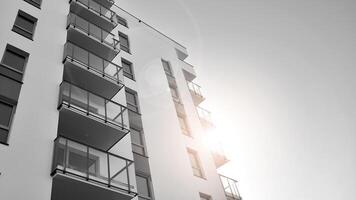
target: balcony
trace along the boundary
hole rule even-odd
[[[185,115],[184,105],[182,104],[180,99],[178,98],[176,98],[172,97],[176,110],[177,113],[182,116],[186,116]]]
[[[239,192],[237,185],[238,181],[235,180],[230,178],[223,175],[220,175],[220,179],[222,183],[223,187],[226,197],[227,200],[242,200],[242,199]]]
[[[114,4],[116,2],[113,0],[94,0],[94,1],[103,6],[106,8],[110,9]]]
[[[119,141],[129,132],[127,108],[118,103],[89,92],[88,91],[73,85],[67,82],[62,82],[60,86],[59,105],[58,103],[59,116],[58,135],[77,141],[81,141],[83,143],[105,151],[107,151]]]
[[[95,0],[71,0],[69,1],[70,5],[70,12],[74,13],[92,23],[100,27],[105,30],[110,31],[111,31],[118,25],[117,16],[115,12],[94,1]]]
[[[97,149],[68,139],[63,137],[57,137],[54,142],[54,150],[51,176],[53,177],[52,195],[51,200],[75,200],[80,199],[91,200],[95,200],[99,199],[108,200],[114,199],[129,200],[133,198],[137,195],[135,186],[132,183],[135,178],[134,171],[133,161],[111,153],[102,151]]]
[[[218,145],[217,143],[212,151],[211,149],[211,153],[213,157],[213,158],[216,168],[218,168],[229,162],[220,143],[218,143]]]
[[[180,64],[183,70],[183,74],[184,74],[186,80],[190,82],[191,81],[193,81],[196,77],[196,73],[193,66],[190,64],[182,60],[178,60],[180,61]]]
[[[64,62],[64,74],[63,79],[68,82],[72,83],[88,90],[94,93],[104,97],[110,99],[114,96],[124,87],[123,80],[124,80],[122,67],[119,66],[109,61],[103,59],[71,43],[67,42],[64,47],[63,64]]]
[[[116,57],[120,50],[119,45],[119,41],[117,37],[113,34],[106,31],[95,25],[90,23],[82,18],[72,13],[67,16],[67,40],[85,49],[89,50],[97,55],[102,58],[109,60],[111,60]]]
[[[214,125],[212,121],[211,112],[203,108],[199,107],[197,107],[198,116],[199,116],[201,123],[205,128],[210,128],[214,127]]]
[[[201,90],[201,86],[198,85],[192,82],[187,82],[189,90],[191,94],[193,101],[196,106],[200,104],[201,102],[205,100],[205,98],[202,94]]]

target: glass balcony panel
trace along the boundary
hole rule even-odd
[[[70,95],[69,93],[70,97],[69,102],[68,102],[70,106],[75,107],[75,108],[84,112],[87,112],[88,102],[88,92],[85,91],[75,86],[71,86]]]
[[[106,153],[90,148],[89,149],[89,154],[91,162],[89,162],[89,179],[97,181],[103,183],[107,183],[109,179],[108,172],[108,157]]]
[[[108,121],[112,124],[119,126],[123,130],[128,128],[128,124],[127,120],[124,120],[124,115],[125,117],[127,112],[127,108],[117,103],[99,96],[98,96],[66,82],[62,82],[60,92],[61,92],[60,96],[60,100],[59,104],[64,104],[82,112],[93,116],[106,122]]]
[[[88,65],[94,69],[100,72],[104,71],[103,70],[103,62],[104,60],[97,56],[93,54],[90,54],[89,52],[89,63]]]
[[[88,52],[83,49],[79,48],[73,48],[73,57],[77,60],[86,65],[88,65],[88,62],[89,56]]]
[[[66,140],[65,140],[61,138],[60,139],[59,138],[55,144],[54,149],[54,157],[53,161],[52,170],[57,169],[64,170],[65,162],[65,148],[64,148],[66,144]]]
[[[127,109],[113,102],[106,102],[107,110],[107,120],[112,122],[113,123],[124,127],[123,124],[124,123],[123,118],[123,114],[126,110]]]
[[[115,38],[114,34],[110,33],[95,25],[76,15],[72,13],[71,12],[68,16],[68,24],[66,25],[71,25],[79,29],[89,35],[95,38],[101,42],[103,42],[108,45],[112,47],[112,48],[116,48],[119,42],[114,39]]]
[[[104,70],[105,74],[106,74],[115,79],[122,80],[123,80],[124,76],[123,78],[123,72],[119,73],[122,69],[121,67],[120,69],[111,63],[107,61],[104,61]]]
[[[77,142],[75,142],[65,138],[60,137],[55,140],[52,175],[53,175],[59,171],[71,175],[75,175],[93,183],[98,183],[110,186],[114,189],[118,189],[121,191],[126,191],[129,195],[134,196],[137,194],[130,189],[135,188],[131,184],[129,171],[134,171],[133,161],[127,159],[107,152],[98,150]]]
[[[87,51],[71,43],[66,43],[65,47],[64,58],[68,57],[73,60],[80,63],[81,64],[86,66],[83,67],[88,67],[97,73],[117,82],[122,82],[124,78],[123,77],[123,72],[121,67],[113,63],[103,59],[98,56]]]
[[[96,95],[92,94],[89,93],[89,113],[94,116],[101,119],[105,119],[105,100],[103,98]]]
[[[129,167],[127,162],[125,160],[119,159],[115,157],[110,155],[109,157],[110,165],[115,166],[115,168],[111,169],[110,170],[111,181],[111,185],[119,188],[123,188],[131,191],[131,183],[129,183],[128,174]]]
[[[88,150],[86,146],[79,144],[69,140],[67,140],[66,148],[64,148],[66,160],[65,163],[66,167],[66,171],[70,172],[70,173],[85,177],[88,171],[87,162],[87,152]],[[90,164],[93,161],[89,161]]]
[[[90,8],[91,8],[98,13],[102,14],[101,13],[101,9],[102,9],[100,5],[100,4],[97,3],[93,1],[89,0],[88,2],[90,3],[88,4]]]

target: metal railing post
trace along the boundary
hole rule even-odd
[[[131,192],[130,179],[128,166],[128,162],[126,159],[126,167],[125,165],[127,178],[128,186],[128,190],[130,194]]]
[[[104,103],[105,117],[105,124],[107,121],[107,101],[108,100],[104,99]]]
[[[88,91],[86,91],[87,95],[87,115],[89,115],[89,95],[90,95]]]
[[[108,187],[111,187],[111,182],[110,167],[109,154],[107,154],[107,158],[108,172]]]
[[[68,162],[67,159],[68,155],[67,157],[68,147],[68,141],[69,140],[65,139],[65,143],[64,156],[64,164],[63,168],[64,166],[63,172],[66,173],[67,163]]]
[[[86,178],[87,182],[89,179],[89,148],[87,145],[87,149],[86,156],[87,154],[86,158],[87,156],[86,163],[86,173],[87,171]]]

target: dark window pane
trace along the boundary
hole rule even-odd
[[[117,16],[118,23],[126,27],[127,27],[127,21],[123,18],[119,16]]]
[[[135,95],[129,92],[126,93],[127,102],[133,105],[136,105],[136,99]]]
[[[150,197],[149,189],[148,180],[146,177],[142,177],[138,175],[136,177],[137,184],[138,194],[143,196]]]
[[[123,60],[122,59],[122,63],[123,71],[125,76],[131,79],[133,79],[133,73],[132,64],[130,62]]]
[[[134,129],[129,130],[131,131],[131,135],[132,141],[133,143],[143,145],[142,137],[140,132]]]
[[[40,8],[42,0],[23,0],[34,6],[38,8]]]
[[[12,51],[8,50],[6,50],[3,57],[2,62],[4,64],[22,72],[23,72],[24,67],[26,60],[26,58]]]
[[[8,135],[8,130],[0,128],[0,143],[7,143]]]
[[[124,35],[126,34],[119,33],[120,47],[121,49],[127,52],[129,52],[129,45],[128,36]]]
[[[33,33],[34,26],[34,22],[21,15],[18,15],[15,21],[15,25],[19,26],[20,27],[30,33]]]
[[[166,73],[170,75],[172,75],[171,67],[170,66],[168,61],[162,60],[162,64]]]
[[[2,102],[0,102],[0,125],[5,127],[9,127],[12,115],[12,111],[13,107],[10,105],[6,104]]]

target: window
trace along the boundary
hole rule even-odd
[[[133,150],[136,153],[145,156],[145,148],[144,144],[143,135],[141,131],[134,129],[131,128],[130,130],[131,134],[131,138]]]
[[[32,40],[34,33],[35,28],[37,21],[38,20],[34,17],[20,10],[19,10],[13,27],[12,30],[17,33],[23,36]]]
[[[128,38],[128,36],[120,32],[119,31],[120,49],[126,52],[130,53],[129,43]]]
[[[171,67],[168,61],[162,60],[162,64],[165,72],[167,75],[173,76],[172,69],[171,71]]]
[[[133,80],[134,80],[134,76],[132,63],[124,59],[121,60],[123,69],[124,76]]]
[[[178,118],[183,135],[184,134],[188,136],[191,136],[189,130],[189,126],[188,128],[187,122],[185,117],[181,116],[178,115]]]
[[[200,199],[201,200],[212,200],[211,196],[203,193],[199,193]]]
[[[118,23],[126,27],[128,27],[126,19],[123,18],[117,15],[117,17]]]
[[[178,93],[177,88],[170,87],[171,94],[173,99],[176,101],[180,102],[179,94]]]
[[[1,100],[0,101],[0,143],[7,144],[8,136],[9,131],[10,127],[14,112],[14,105],[9,104]]]
[[[193,150],[189,149],[188,148],[188,153],[190,161],[193,171],[193,173],[194,175],[199,177],[204,178],[202,169],[201,167],[199,158],[197,152]]]
[[[10,70],[15,72],[18,73],[23,74],[26,63],[29,56],[29,54],[13,46],[8,44],[6,47],[4,54],[1,61],[1,64]]]
[[[127,89],[126,88],[126,93],[127,107],[128,109],[135,112],[139,112],[137,98],[137,93],[133,92],[135,91],[131,91]]]
[[[150,199],[151,196],[150,187],[149,177],[147,176],[145,176],[137,174],[136,175],[137,190],[139,197],[140,200],[141,199]],[[144,197],[142,198],[140,198],[140,197]]]
[[[42,7],[41,6],[42,0],[23,0],[34,6],[38,8]]]

